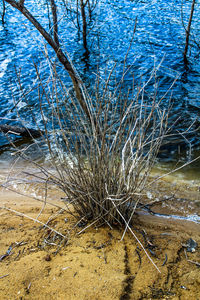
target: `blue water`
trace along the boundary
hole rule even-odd
[[[188,52],[188,65],[184,65],[183,56],[185,41],[185,32],[183,22],[187,28],[191,5],[191,1],[183,1],[173,0],[169,1],[159,0],[148,1],[144,0],[121,0],[117,1],[103,0],[98,1],[88,25],[88,44],[89,54],[86,54],[81,37],[77,29],[75,1],[68,1],[68,11],[64,6],[62,1],[58,1],[59,34],[62,47],[69,55],[81,77],[89,88],[93,88],[97,70],[104,79],[105,70],[109,71],[117,64],[116,73],[117,81],[121,78],[124,60],[132,38],[135,21],[137,16],[137,29],[127,58],[126,65],[129,69],[126,78],[127,88],[131,87],[133,75],[136,83],[146,82],[154,66],[159,66],[157,73],[157,83],[159,95],[163,95],[177,77],[177,81],[173,88],[171,99],[173,106],[170,113],[169,123],[173,123],[175,119],[179,118],[178,129],[184,131],[195,121],[195,125],[191,129],[197,128],[200,123],[200,22],[199,14],[200,4],[196,2],[191,31],[190,46]],[[19,118],[14,107],[16,106],[21,119],[28,127],[35,127],[35,123],[29,109],[35,109],[38,124],[43,123],[39,109],[36,74],[34,64],[38,66],[44,81],[49,80],[49,66],[44,54],[47,50],[53,62],[55,58],[54,53],[34,28],[17,10],[12,8],[7,3],[6,7],[5,24],[0,23],[0,122],[11,124],[19,123]],[[188,143],[191,143],[193,157],[199,153],[200,145],[200,130],[187,136],[188,142],[181,140],[163,150],[163,159],[170,156],[170,159],[176,159],[177,153],[177,143],[185,144],[181,153],[183,159],[188,159]],[[26,0],[25,5],[49,32],[51,25],[48,19],[48,7],[41,1]],[[57,70],[69,89],[71,86],[71,81],[60,66]],[[26,89],[25,99],[19,89],[20,85]],[[6,144],[6,139],[0,134],[0,145]],[[155,89],[153,84],[146,89],[149,94]],[[48,105],[44,103],[46,107],[46,117],[48,117]]]

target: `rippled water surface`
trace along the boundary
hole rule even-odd
[[[173,106],[170,113],[169,122],[172,122],[179,117],[178,127],[182,130],[186,130],[195,120],[195,129],[200,123],[200,20],[199,16],[200,10],[200,4],[196,3],[193,19],[187,65],[183,62],[183,54],[185,43],[185,33],[190,13],[191,1],[180,1],[172,0],[168,1],[156,0],[151,1],[141,0],[125,0],[117,1],[103,0],[98,1],[88,25],[88,43],[89,55],[84,49],[80,33],[77,28],[75,1],[67,1],[68,5],[67,10],[63,4],[66,1],[60,1],[58,8],[59,30],[61,42],[87,86],[92,86],[98,69],[103,78],[106,69],[110,70],[117,62],[117,70],[116,75],[118,80],[121,78],[124,60],[132,38],[135,21],[137,16],[137,27],[133,42],[131,46],[127,60],[129,71],[126,77],[127,87],[131,86],[133,75],[137,84],[144,82],[148,79],[154,66],[158,67],[157,76],[157,84],[160,95],[164,94],[176,78],[171,99]],[[37,90],[33,88],[37,86],[34,62],[38,66],[44,80],[48,80],[49,74],[48,62],[44,56],[47,50],[53,60],[54,54],[30,23],[16,10],[6,4],[5,24],[0,23],[0,123],[14,123],[19,119],[13,106],[16,104],[22,119],[26,122],[27,126],[34,127],[34,122],[29,112],[30,106],[39,111]],[[187,135],[187,140],[175,141],[166,148],[161,149],[160,157],[166,160],[176,160],[178,156],[185,160],[196,157],[200,151],[200,130]],[[34,15],[49,32],[51,28],[48,17],[48,8],[45,1],[37,1],[27,0],[26,5]],[[60,74],[69,88],[71,83],[66,73],[59,69]],[[20,84],[28,91],[26,95],[29,106],[19,91]],[[0,146],[6,143],[5,139],[1,134],[0,139]],[[38,113],[37,118],[40,125],[41,115]],[[200,163],[196,162],[194,167],[198,168]],[[46,105],[46,113],[48,118],[48,105]],[[182,146],[179,153],[177,144]],[[156,88],[152,84],[152,91]]]

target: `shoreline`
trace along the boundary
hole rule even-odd
[[[183,245],[191,238],[200,246],[199,225],[191,222],[186,222],[158,218],[154,216],[136,215],[134,225],[132,229],[160,270],[161,274],[155,269],[131,234],[127,232],[123,241],[121,239],[124,228],[92,227],[80,234],[82,228],[74,227],[77,221],[67,213],[58,214],[48,225],[66,236],[66,243],[58,250],[58,245],[61,240],[40,225],[26,218],[2,209],[0,211],[1,257],[12,246],[12,254],[1,261],[0,284],[0,296],[1,300],[8,299],[72,299],[76,300],[81,299],[98,299],[102,300],[119,299],[182,299],[198,299],[200,295],[199,285],[200,281],[199,269],[197,265],[189,262],[186,258]],[[1,188],[0,195],[1,206],[5,204],[36,219],[42,207],[42,203],[21,195],[6,191]],[[58,212],[57,208],[47,205],[38,220],[45,223],[50,217]],[[187,252],[188,260],[199,262],[199,249],[193,253]],[[169,207],[158,206],[154,208],[158,212],[162,209],[169,212]],[[149,248],[148,243],[152,243],[153,247]],[[52,198],[56,199],[56,194],[53,193]],[[180,197],[184,191],[184,190],[180,190]]]

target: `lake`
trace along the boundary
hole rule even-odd
[[[174,129],[177,137],[161,148],[159,156],[164,166],[173,165],[178,160],[184,163],[200,155],[200,131],[198,127],[200,123],[200,23],[199,15],[200,5],[196,3],[193,17],[188,56],[188,64],[184,64],[183,55],[185,44],[185,31],[190,15],[191,1],[180,2],[175,0],[167,1],[126,0],[116,1],[103,0],[98,1],[92,13],[91,20],[86,16],[88,20],[87,36],[88,52],[84,49],[81,34],[78,29],[75,1],[67,1],[67,7],[64,5],[65,1],[60,1],[58,7],[59,30],[60,40],[63,48],[68,54],[88,89],[93,88],[97,72],[104,78],[105,70],[110,71],[116,63],[116,71],[115,76],[117,80],[121,79],[125,57],[132,38],[136,19],[137,23],[136,31],[127,58],[126,65],[129,70],[125,78],[127,89],[131,87],[133,75],[137,84],[147,82],[153,68],[157,67],[156,78],[156,83],[158,91],[158,96],[162,96],[176,79],[172,89],[171,98],[172,106],[169,117],[169,124],[173,124],[174,120],[178,120]],[[53,62],[55,57],[53,52],[30,23],[16,10],[6,4],[5,24],[0,23],[0,124],[19,124],[19,117],[16,113],[15,105],[21,118],[27,127],[35,128],[35,123],[29,109],[35,109],[38,124],[43,124],[39,108],[37,86],[38,84],[34,64],[37,65],[42,75],[43,80],[47,82],[49,77],[49,63],[45,57],[47,51]],[[25,5],[49,32],[53,23],[48,17],[49,9],[45,1],[39,1],[27,0]],[[57,70],[68,88],[71,89],[71,80],[59,65]],[[196,161],[190,168],[193,173],[192,177],[199,178],[200,161]],[[9,158],[9,149],[1,153],[1,162]],[[4,136],[0,134],[0,147],[8,142]],[[45,110],[47,119],[49,114],[49,104],[44,103]],[[190,128],[189,132],[183,137],[177,134],[186,130]],[[147,88],[149,95],[155,88],[155,84]],[[20,86],[26,89],[25,98],[21,90]]]

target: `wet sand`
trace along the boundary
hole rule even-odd
[[[198,265],[189,261],[200,263],[200,225],[190,222],[164,219],[149,215],[137,214],[132,229],[140,240],[159,269],[161,273],[157,271],[133,236],[128,231],[122,242],[121,240],[123,228],[91,227],[82,233],[78,234],[83,228],[76,226],[76,219],[66,212],[60,214],[47,225],[66,236],[65,241],[54,232],[23,216],[19,216],[12,212],[0,208],[0,254],[1,258],[0,265],[0,299],[85,299],[101,299],[105,300],[118,299],[122,300],[127,299],[200,299],[200,269]],[[6,190],[1,187],[0,196],[1,206],[5,206],[24,213],[33,218],[37,217],[42,207],[42,203]],[[179,214],[183,215],[184,207],[192,213],[199,213],[199,201],[197,192],[183,185],[179,190],[179,200],[173,202],[169,205],[163,203],[153,207],[156,211],[164,213],[177,213],[177,207],[183,207]],[[38,220],[46,223],[50,216],[58,212],[58,208],[47,205]],[[184,246],[190,237],[198,243],[198,247],[193,253],[187,252]],[[160,186],[163,195],[170,194],[169,189],[171,182]],[[9,255],[2,258],[8,251]],[[192,198],[194,205],[190,205]]]

